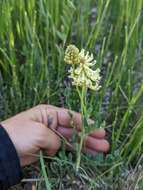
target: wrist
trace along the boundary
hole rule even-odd
[[[0,151],[1,149],[0,156],[0,169],[1,167],[0,174],[0,179],[1,185],[2,183],[5,188],[7,187],[7,188],[16,184],[19,183],[20,180],[22,176],[21,171],[20,162],[15,148],[7,132],[1,124],[0,126]]]

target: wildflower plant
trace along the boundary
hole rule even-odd
[[[64,61],[71,66],[68,72],[69,73],[69,77],[72,81],[72,85],[74,85],[75,86],[80,99],[81,109],[82,124],[82,128],[80,134],[79,133],[80,140],[79,145],[77,151],[76,172],[78,170],[80,166],[81,157],[81,153],[83,145],[84,139],[85,138],[87,134],[86,129],[88,127],[89,115],[87,109],[86,96],[87,98],[87,91],[88,89],[96,91],[98,91],[101,87],[99,83],[100,83],[101,76],[100,75],[100,69],[98,68],[95,70],[93,70],[93,66],[95,66],[96,62],[94,59],[93,54],[89,54],[88,50],[86,53],[85,49],[82,49],[81,51],[74,45],[69,45],[66,50],[65,53]]]

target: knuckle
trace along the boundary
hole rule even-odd
[[[48,106],[45,104],[40,104],[35,107],[37,108],[42,109]]]
[[[38,132],[38,136],[40,138],[38,138],[40,143],[43,143],[45,139],[46,129],[43,127],[41,127]]]
[[[54,149],[57,150],[60,148],[61,144],[61,139],[57,136],[55,136],[55,141],[53,142],[54,144]]]

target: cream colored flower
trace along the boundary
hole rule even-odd
[[[69,45],[66,50],[65,52],[65,56],[64,61],[68,64],[75,64],[79,63],[79,49],[74,45]]]
[[[82,49],[79,54],[80,58],[80,63],[81,63],[87,66],[92,66],[96,64],[96,59],[95,61],[92,53],[90,56],[88,50],[86,53],[84,49]]]
[[[86,87],[96,91],[100,89],[101,86],[99,84],[101,78],[99,74],[100,70],[101,69],[98,69],[94,71],[93,70],[89,68],[85,70],[86,69],[82,66],[78,66],[76,69],[72,68],[70,68],[69,73],[70,73],[69,78],[71,78],[73,80],[72,83],[73,85],[78,86],[86,86]]]
[[[69,78],[73,79],[72,80],[72,84],[78,86],[84,86],[93,90],[99,90],[101,86],[99,85],[101,77],[100,76],[100,69],[93,70],[92,68],[96,63],[96,61],[95,61],[92,53],[90,56],[89,52],[87,52],[83,49],[79,52],[78,48],[75,47],[77,46],[71,45],[67,47],[65,54],[65,59],[63,60],[69,64],[77,64],[73,66],[72,66],[69,71]]]

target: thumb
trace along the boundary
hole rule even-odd
[[[50,157],[51,156],[55,155],[58,150],[59,149],[61,144],[61,140],[60,137],[55,134],[51,129],[47,128],[44,124],[40,124],[41,129],[40,130],[40,139],[38,143],[39,143],[38,145],[40,149],[44,149],[47,153]]]

